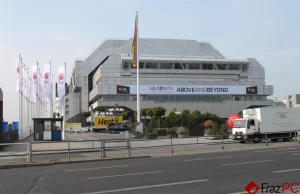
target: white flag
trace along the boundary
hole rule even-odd
[[[28,98],[29,102],[32,102],[32,98],[33,100],[32,95],[32,89],[33,83],[31,78],[29,76],[28,79]]]
[[[40,102],[43,102],[43,95],[44,97],[43,92],[43,79],[40,73],[39,80],[39,98]]]
[[[32,91],[33,95],[32,93],[33,97],[32,95],[33,99],[32,98],[34,104],[35,102],[36,104],[37,89],[37,79],[38,81],[37,77],[38,79],[37,69],[37,65],[33,65],[32,68],[32,74],[33,84],[32,88],[33,87]]]
[[[44,97],[47,98],[50,96],[51,92],[51,68],[50,64],[46,64],[45,66],[44,64]]]
[[[61,100],[65,94],[65,79],[66,81],[65,74],[65,65],[60,65],[58,68],[57,83],[57,88],[58,96],[60,99]]]
[[[20,62],[19,57],[17,60],[16,58],[15,65],[15,74],[17,82],[16,85],[16,92],[19,92],[20,90]]]
[[[27,97],[27,72],[24,66],[23,71],[23,87],[22,92],[23,90],[23,95],[26,99]]]

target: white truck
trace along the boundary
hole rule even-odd
[[[274,142],[277,142],[280,138],[284,141],[289,141],[296,136],[296,131],[299,127],[300,113],[300,108],[257,108],[255,109],[249,109],[243,110],[243,118],[237,119],[234,122],[232,130],[233,139],[243,143],[250,141],[257,143],[263,140],[270,139]]]

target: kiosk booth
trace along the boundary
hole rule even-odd
[[[62,140],[63,126],[63,118],[33,118],[34,136],[34,140],[40,141],[44,140],[53,141],[60,141]]]

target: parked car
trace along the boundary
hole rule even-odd
[[[82,128],[77,128],[73,131],[77,133],[84,132],[88,132],[88,128],[84,127]]]
[[[116,132],[120,132],[131,131],[131,128],[128,126],[124,124],[119,124],[109,123],[106,129],[106,131],[112,133]]]

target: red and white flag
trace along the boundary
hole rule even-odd
[[[45,98],[49,98],[51,93],[51,68],[50,64],[46,64],[45,66],[44,64],[44,96]]]
[[[19,92],[20,90],[20,62],[19,58],[15,60],[15,74],[17,82],[16,85],[16,92]]]
[[[26,99],[27,97],[27,72],[25,66],[23,66],[23,79],[22,77],[23,83],[23,90],[22,88],[23,95]]]
[[[37,80],[38,76],[37,69],[37,65],[33,65],[32,68],[32,77],[33,81],[32,90],[33,103],[36,103],[37,91],[37,82],[38,78]]]
[[[66,77],[65,72],[66,72],[65,65],[60,65],[58,68],[57,83],[57,88],[58,96],[60,99],[61,100],[65,94],[65,85],[66,81],[64,80],[66,80],[65,75]]]

